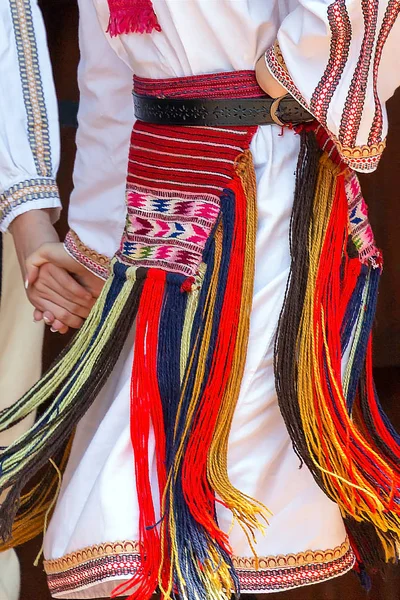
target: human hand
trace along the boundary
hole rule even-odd
[[[46,243],[52,243],[59,242],[59,237],[52,223],[51,216],[52,209],[40,209],[29,211],[20,215],[13,220],[9,228],[13,238],[23,278],[26,279],[26,259],[31,255],[41,246]]]
[[[261,88],[272,98],[276,98],[281,97],[289,93],[287,89],[282,86],[273,76],[270,72],[266,65],[264,53],[257,61],[255,70],[257,81]]]
[[[46,263],[50,263],[64,270],[73,275],[75,280],[80,284],[95,298],[99,296],[104,285],[104,280],[95,275],[68,254],[62,243],[45,243],[35,252],[30,255],[26,262],[26,266],[27,280],[28,284],[32,284],[38,275],[40,267]]]
[[[83,321],[88,315],[104,284],[103,280],[99,279],[71,257],[65,250],[62,243],[49,243],[43,245],[26,260],[26,275],[27,293],[31,303],[35,306],[34,319],[38,321],[44,319],[47,324],[51,326],[51,331],[66,333],[69,327],[77,329],[81,327]]]
[[[34,315],[34,320],[39,321],[43,319],[51,328],[52,332],[66,333],[69,328],[77,329],[81,327],[84,319],[88,316],[95,302],[94,297],[64,269],[50,263],[45,263],[39,268],[36,279],[28,286],[27,293],[28,298],[35,308]]]

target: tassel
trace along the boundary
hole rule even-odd
[[[347,268],[343,280],[344,287],[341,292],[341,300],[340,319],[342,323],[340,335],[341,337],[342,357],[349,346],[356,323],[360,314],[360,310],[368,272],[368,267],[361,264],[357,258],[349,261],[352,268]]]
[[[382,456],[392,463],[393,468],[397,470],[400,459],[399,453],[400,443],[400,435],[397,433],[384,412],[379,400],[373,379],[372,356],[372,337],[370,334],[367,346],[366,357],[362,374],[360,378],[359,388],[359,392],[357,400],[360,417],[363,425],[370,436],[371,440],[377,445]]]
[[[19,509],[12,527],[12,534],[10,539],[5,543],[0,543],[0,552],[22,545],[37,537],[44,531],[45,524],[51,516],[60,482],[60,474],[64,472],[69,457],[72,444],[73,437],[72,435],[65,448],[61,453],[61,459],[53,461],[56,467],[49,461],[45,471],[40,480],[33,488],[21,496]]]
[[[7,495],[0,508],[0,535],[5,542],[11,535],[12,523],[18,508],[21,491],[25,485],[56,453],[70,436],[76,425],[92,403],[105,383],[119,356],[136,315],[138,302],[143,284],[144,269],[136,271],[115,261],[112,275],[106,284],[96,304],[82,328],[63,352],[55,364],[31,390],[12,406],[0,412],[0,431],[12,426],[46,402],[48,406],[32,428],[0,453],[0,493],[7,491]]]
[[[198,408],[202,390],[206,385],[216,330],[214,324],[218,314],[218,297],[222,292],[221,287],[224,270],[222,262],[223,257],[222,224],[220,223],[205,255],[207,269],[192,330],[192,345],[177,411],[174,433],[174,462],[169,472],[162,513],[164,517],[161,524],[162,548],[169,548],[169,560],[164,552],[159,586],[165,600],[172,600],[176,591],[183,597],[225,598],[224,591],[234,589],[238,589],[238,581],[235,577],[229,554],[227,535],[220,531],[215,521],[214,497],[208,483],[207,505],[202,506],[203,514],[207,516],[207,521],[197,522],[190,511],[193,507],[187,501],[183,487],[182,467],[189,435],[192,437],[192,424]],[[196,471],[200,478],[201,474],[196,465]]]
[[[182,276],[170,272],[167,276],[167,285],[162,310],[159,333],[157,364],[157,374],[163,406],[166,440],[166,465],[168,472],[172,465],[174,456],[175,419],[177,414],[181,389],[181,354],[182,350],[184,326],[188,316],[193,323],[193,314],[191,309],[186,316],[188,298],[193,292],[186,293],[182,286]]]
[[[149,458],[148,447],[151,422],[154,430],[158,481],[161,497],[165,488],[166,476],[166,453],[164,417],[157,375],[157,355],[160,331],[160,320],[166,284],[166,272],[153,269],[149,269],[142,293],[138,313],[136,326],[131,386],[131,438],[135,461],[136,484],[140,509],[139,524],[141,560],[141,568],[131,580],[118,586],[112,593],[113,598],[126,593],[133,588],[137,588],[130,598],[150,598],[157,587],[158,575],[161,559],[160,537],[156,524],[157,520],[153,501],[149,469]]]
[[[153,8],[151,0],[108,0],[110,12],[110,17],[107,32],[113,37],[123,34],[136,33],[150,33],[154,30],[160,32],[161,28]]]
[[[370,573],[379,572],[382,577],[384,576],[384,565],[389,562],[398,563],[400,551],[400,545],[398,536],[394,535],[387,535],[382,536],[381,532],[375,528],[372,524],[365,521],[359,522],[353,519],[345,518],[345,524],[351,545],[356,555],[358,565],[361,571],[370,572]]]
[[[313,133],[304,130],[299,133],[301,141],[297,169],[293,209],[291,218],[289,239],[291,258],[291,265],[284,302],[279,321],[275,345],[275,377],[279,406],[295,450],[302,464],[303,457],[307,457],[307,448],[304,431],[301,426],[301,420],[297,392],[297,363],[294,356],[302,314],[302,308],[306,291],[309,268],[308,239],[318,176],[318,164],[321,153]],[[321,480],[316,480],[321,486]]]
[[[345,174],[324,155],[321,159],[312,215],[303,228],[303,238],[306,228],[308,233],[307,259],[303,266],[294,259],[294,266],[279,327],[279,335],[276,348],[276,366],[280,406],[286,422],[291,423],[291,433],[296,450],[313,474],[316,481],[332,500],[338,504],[344,516],[369,522],[373,525],[382,544],[388,549],[400,532],[399,487],[400,479],[398,467],[400,455],[398,442],[386,426],[387,443],[398,458],[396,465],[381,453],[372,435],[365,435],[365,426],[359,427],[353,416],[356,389],[360,378],[375,311],[379,273],[378,262],[370,260],[368,269],[361,268],[357,284],[352,295],[348,310],[344,311],[341,302],[343,290],[343,258],[347,253],[348,207],[345,186]],[[350,346],[350,357],[344,385],[341,379],[343,347]],[[284,352],[289,341],[289,349],[297,348],[292,360],[290,375],[284,363],[290,358]],[[308,276],[304,296],[298,294],[297,282]],[[293,235],[292,253],[297,254],[297,240]],[[370,397],[366,402],[369,407],[373,406]],[[302,307],[300,319],[297,306]],[[369,364],[370,378],[373,370]],[[292,378],[289,384],[285,376]]]
[[[181,275],[170,273],[167,276],[167,288],[164,300],[160,323],[160,332],[157,365],[158,378],[164,413],[164,417],[166,441],[166,468],[169,473],[173,465],[175,449],[175,426],[181,391],[181,385],[185,370],[182,365],[187,358],[190,346],[190,328],[189,323],[193,323],[194,317],[194,310],[197,305],[200,290],[193,290],[193,282],[187,278],[182,285]],[[159,566],[159,576],[161,583],[161,587],[167,587],[171,569],[169,558],[169,540],[164,536],[162,542],[162,549],[161,562]],[[160,492],[160,506],[164,505],[164,496],[166,489],[164,485]],[[160,519],[165,520],[168,516],[163,512]],[[199,288],[201,274],[196,283]],[[187,328],[185,340],[185,324]],[[188,342],[188,348],[184,347]]]
[[[238,158],[236,168],[237,175],[230,186],[235,195],[237,214],[235,220],[237,229],[234,252],[231,258],[232,263],[236,265],[236,269],[232,271],[231,292],[241,293],[241,299],[234,300],[234,306],[240,305],[240,310],[232,310],[225,298],[224,306],[227,312],[226,318],[234,335],[232,340],[230,357],[226,356],[226,362],[222,367],[225,371],[227,382],[208,456],[207,471],[209,481],[220,501],[231,510],[234,520],[240,524],[247,537],[256,559],[254,531],[257,529],[264,532],[264,528],[258,517],[261,516],[268,524],[267,517],[272,514],[266,507],[250,498],[232,486],[228,474],[228,448],[229,436],[242,380],[247,352],[254,284],[257,212],[255,172],[251,153],[248,149]],[[225,315],[221,314],[221,322],[225,321]]]
[[[153,128],[142,124],[135,126],[132,136],[132,149],[138,136],[146,131],[154,138],[168,134],[168,159],[157,155],[143,168],[128,174],[128,222],[121,248],[126,259],[164,267],[170,271],[163,290],[139,309],[138,322],[143,318],[143,325],[138,329],[139,341],[135,342],[135,362],[143,368],[134,370],[132,403],[135,426],[138,430],[135,453],[138,457],[137,481],[142,513],[145,517],[141,526],[141,554],[145,567],[129,582],[114,590],[114,597],[131,591],[131,600],[148,600],[156,586],[156,569],[159,561],[158,585],[165,600],[177,597],[221,600],[230,598],[232,590],[239,593],[238,577],[233,567],[228,535],[219,529],[215,507],[215,492],[207,474],[208,454],[233,364],[240,371],[241,361],[233,362],[237,332],[234,325],[245,312],[241,312],[243,276],[243,253],[246,240],[246,212],[243,208],[245,198],[239,181],[221,193],[221,187],[236,177],[234,171],[237,148],[247,149],[255,129],[223,129],[212,136],[226,141],[222,165],[219,150],[207,150],[208,170],[203,169],[200,132],[177,128]],[[149,481],[147,445],[150,425],[159,430],[154,436],[166,446],[156,451],[158,458],[165,452],[166,481],[158,475],[161,503],[160,520],[155,522],[155,502]],[[263,507],[236,492],[242,503],[238,511],[240,518],[255,526],[255,515],[262,513]],[[135,376],[142,372],[145,365],[151,379],[157,382],[138,391]],[[189,171],[181,152],[182,134],[193,154]],[[153,167],[160,171],[160,189],[143,188],[143,181],[153,181]],[[152,348],[147,347],[149,337],[155,330]],[[239,193],[240,212],[236,206],[235,190]],[[179,223],[180,215],[184,216],[185,226]],[[245,338],[246,326],[239,328]],[[150,407],[156,407],[156,414],[150,413]],[[226,363],[226,374],[220,367]]]
[[[365,443],[352,424],[343,404],[344,400],[338,375],[341,371],[341,348],[339,332],[340,328],[335,310],[338,303],[338,276],[347,226],[347,205],[344,201],[343,177],[338,176],[338,169],[334,169],[323,159],[320,176],[320,183],[316,198],[319,202],[314,211],[313,238],[309,246],[311,267],[303,314],[303,321],[300,327],[302,338],[299,343],[299,373],[298,388],[301,417],[304,425],[308,450],[311,454],[314,472],[317,472],[329,494],[348,514],[374,520],[379,528],[386,520],[383,501],[385,489],[389,501],[394,473],[387,469],[377,453]],[[336,185],[336,193],[329,192]],[[311,329],[309,320],[315,320]],[[312,364],[312,373],[306,367]],[[381,489],[380,497],[377,496],[377,489]],[[318,362],[312,359],[318,356]],[[377,484],[371,486],[371,480]]]
[[[207,261],[207,275],[193,328],[192,341],[193,349],[190,355],[179,406],[175,437],[177,445],[173,468],[168,482],[165,503],[165,518],[161,524],[163,539],[169,541],[171,558],[169,584],[166,589],[160,581],[160,586],[165,598],[170,598],[175,586],[182,597],[230,598],[232,590],[239,592],[237,576],[233,568],[228,536],[218,528],[215,510],[215,493],[220,496],[220,501],[233,511],[234,516],[246,532],[251,545],[255,544],[254,529],[265,530],[258,517],[266,521],[269,513],[265,507],[233,488],[228,479],[227,468],[228,437],[235,407],[238,399],[246,352],[253,287],[254,247],[256,221],[254,173],[250,153],[246,152],[238,161],[238,169],[242,174],[242,180],[236,174],[221,198],[222,220],[216,231],[213,262]],[[242,181],[247,184],[244,191]]]

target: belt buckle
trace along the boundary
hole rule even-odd
[[[290,95],[287,93],[277,98],[275,98],[271,105],[270,112],[270,116],[273,121],[273,122],[282,127],[286,126],[287,124],[280,120],[277,114],[277,112],[279,109],[281,100],[285,98]]]

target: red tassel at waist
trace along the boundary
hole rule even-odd
[[[134,33],[152,33],[153,30],[162,31],[153,8],[151,0],[108,0],[109,4],[110,16],[107,32],[113,37],[123,34]]]

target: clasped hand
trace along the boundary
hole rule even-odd
[[[104,282],[68,255],[64,248],[62,243],[46,243],[27,258],[26,265],[26,284],[28,298],[35,308],[34,315],[34,320],[39,321],[43,319],[51,328],[52,332],[66,333],[69,328],[79,329],[87,317],[101,290]]]
[[[34,321],[43,320],[51,326],[51,330],[66,333],[69,328],[76,329],[80,328],[95,302],[103,286],[104,282],[71,257],[64,248],[52,224],[52,215],[51,210],[32,210],[17,217],[11,225],[10,229],[13,236],[29,300],[34,306]]]

